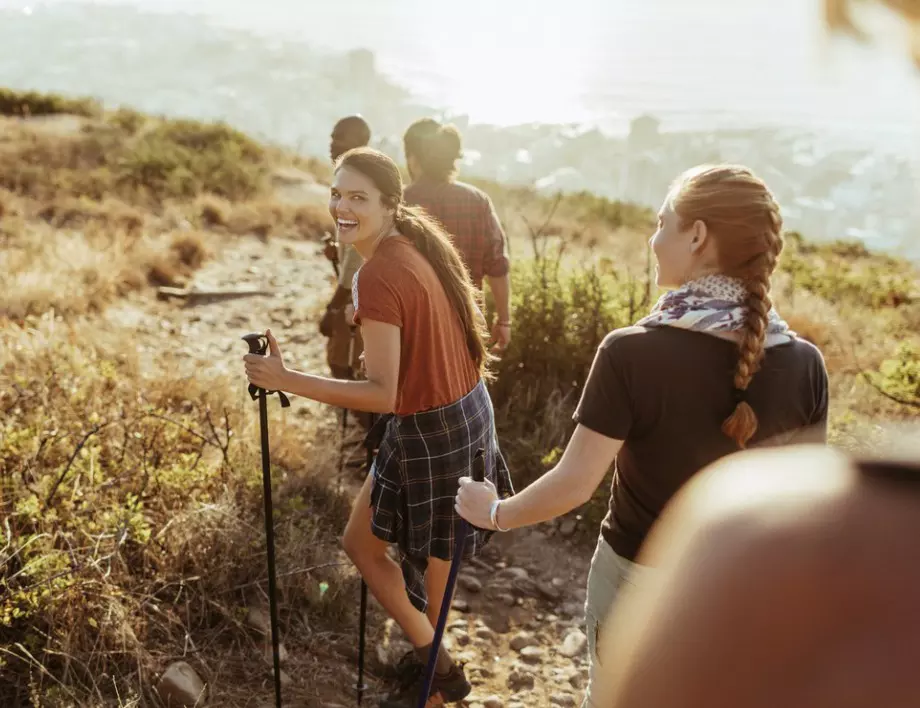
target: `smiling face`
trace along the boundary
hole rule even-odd
[[[342,243],[353,244],[377,237],[391,220],[394,212],[393,208],[386,205],[381,192],[368,177],[349,167],[343,166],[336,171],[330,194],[329,211],[336,223],[338,240]]]

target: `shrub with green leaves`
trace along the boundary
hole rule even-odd
[[[0,706],[24,705],[31,686],[42,697],[56,689],[66,700],[41,705],[104,705],[116,693],[126,696],[171,656],[181,656],[191,642],[220,646],[227,657],[240,648],[240,609],[264,596],[266,585],[265,547],[257,432],[249,399],[220,380],[178,382],[140,379],[135,371],[91,346],[73,346],[77,334],[47,318],[34,330],[6,329],[0,336],[0,544]],[[314,452],[312,467],[306,466],[302,451],[312,445],[305,432],[293,425],[274,432],[279,588],[282,613],[307,612],[316,627],[336,628],[349,621],[355,588],[335,564],[341,555],[338,538],[349,512],[349,500],[327,483],[331,468]]]
[[[18,194],[47,202],[64,197],[84,197],[95,200],[116,198],[139,206],[158,207],[168,200],[188,200],[200,194],[211,194],[233,200],[251,199],[267,192],[267,177],[270,165],[264,148],[240,132],[222,123],[211,124],[188,120],[149,121],[143,125],[129,112],[121,111],[106,122],[88,124],[73,134],[38,133],[23,125],[0,142],[0,186]]]
[[[798,232],[791,232],[786,235],[786,248],[781,256],[780,267],[792,277],[792,289],[800,288],[820,296],[831,302],[873,308],[896,308],[910,304],[918,300],[918,274],[908,262],[883,255],[871,254],[862,243],[843,241],[821,244],[806,242]]]
[[[573,429],[571,417],[588,375],[598,346],[610,331],[633,323],[647,311],[651,295],[650,284],[619,272],[606,263],[587,264],[577,269],[564,269],[558,256],[515,262],[512,273],[514,335],[508,348],[494,367],[496,378],[490,386],[503,451],[509,462],[516,487],[521,488],[541,475],[556,461]],[[587,512],[593,523],[606,507],[607,491],[603,484]]]
[[[102,108],[98,102],[88,98],[70,98],[56,94],[46,94],[34,91],[18,91],[6,88],[0,88],[0,115],[21,117],[57,115],[67,114],[85,117],[95,117],[101,114]]]
[[[899,403],[920,409],[920,349],[914,344],[905,342],[899,345],[893,357],[883,362],[876,373],[869,375],[870,380],[880,392]]]

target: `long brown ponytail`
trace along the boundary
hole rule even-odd
[[[402,180],[396,163],[382,152],[369,148],[357,148],[344,153],[336,163],[335,170],[346,167],[365,175],[380,190],[384,203],[394,209],[394,225],[401,234],[410,240],[431,265],[460,321],[470,355],[483,377],[488,378],[488,365],[491,360],[487,345],[488,335],[485,329],[485,322],[478,307],[478,293],[456,247],[443,227],[420,207],[411,207],[402,202],[403,191]]]
[[[758,418],[744,394],[763,361],[769,313],[772,307],[770,295],[771,277],[783,247],[781,214],[778,204],[765,183],[746,167],[734,165],[718,165],[695,168],[685,173],[672,188],[670,202],[684,229],[701,220],[715,239],[721,273],[741,279],[747,291],[745,303],[745,325],[739,345],[739,355],[733,377],[735,407],[722,424],[722,431],[743,449],[758,430]]]
[[[456,247],[442,227],[420,207],[411,207],[401,203],[396,208],[395,225],[400,233],[409,239],[432,266],[461,322],[463,328],[468,349],[481,374],[485,376],[490,356],[486,345],[487,335],[484,329],[484,321],[477,306],[477,291]]]

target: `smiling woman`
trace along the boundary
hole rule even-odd
[[[329,205],[341,243],[352,244],[365,261],[353,283],[354,322],[361,326],[365,347],[366,381],[339,381],[288,370],[274,336],[269,336],[270,356],[246,356],[246,371],[253,384],[271,390],[281,390],[336,406],[385,413],[368,437],[368,447],[378,447],[379,452],[356,502],[344,534],[344,548],[385,610],[400,626],[415,648],[402,661],[401,685],[381,707],[414,706],[421,686],[420,666],[427,661],[446,584],[455,537],[465,526],[452,505],[459,479],[470,472],[477,450],[483,450],[487,477],[503,497],[513,493],[508,470],[498,447],[492,405],[483,380],[489,367],[483,325],[470,276],[445,231],[421,209],[406,206],[398,166],[384,154],[366,147],[347,151],[336,163]],[[461,701],[472,690],[461,667],[440,647],[431,695],[445,702]],[[490,535],[476,528],[465,546],[471,554],[477,554]],[[397,543],[402,564],[395,563],[387,553],[388,545]]]

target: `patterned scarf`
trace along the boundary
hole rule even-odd
[[[649,327],[668,326],[708,333],[734,333],[744,329],[747,291],[740,280],[722,275],[710,275],[688,282],[678,289],[665,293],[658,301],[647,316],[638,321],[636,325]],[[788,342],[795,334],[772,307],[768,316],[766,347]]]

